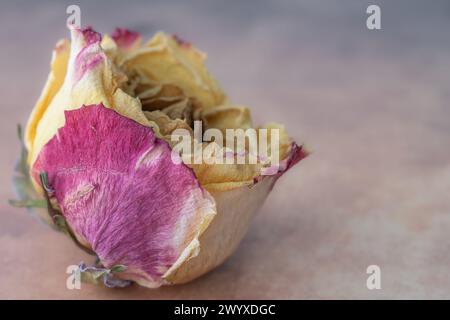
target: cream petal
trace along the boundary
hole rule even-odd
[[[70,42],[65,39],[59,41],[53,51],[51,63],[51,70],[44,88],[30,116],[26,127],[25,136],[25,143],[28,150],[32,148],[36,133],[37,126],[43,115],[46,111],[50,103],[62,86],[66,75],[68,62],[70,53]]]

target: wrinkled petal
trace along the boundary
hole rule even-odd
[[[184,129],[189,132],[193,132],[192,131],[191,127],[187,124],[185,120],[179,119],[172,119],[165,113],[161,111],[158,110],[150,112],[143,112],[149,120],[156,123],[158,125],[160,132],[162,136],[167,142],[171,143],[171,133],[178,129]]]
[[[111,33],[111,38],[114,40],[116,44],[121,50],[130,51],[139,47],[142,39],[139,33],[123,28],[116,28],[112,34]]]
[[[28,150],[32,148],[36,133],[36,129],[40,120],[47,109],[48,106],[63,84],[66,74],[70,51],[70,42],[65,39],[59,41],[53,51],[51,62],[51,70],[44,88],[30,116],[26,127],[25,138],[25,143]]]
[[[192,106],[189,100],[185,99],[177,103],[171,105],[161,110],[164,113],[169,117],[174,120],[179,119],[184,120],[188,125],[192,126]]]
[[[182,164],[173,164],[171,157],[171,150],[166,142],[155,137],[151,129],[124,117],[102,105],[82,107],[76,110],[65,112],[65,124],[41,151],[32,169],[32,176],[37,181],[40,172],[47,172],[49,184],[54,190],[54,196],[65,218],[81,242],[94,250],[106,268],[116,265],[126,265],[126,270],[119,276],[149,287],[156,287],[164,283],[164,275],[173,273],[181,264],[198,254],[199,250],[198,238],[208,225],[215,213],[214,201],[207,191],[201,188],[191,169]]]
[[[221,264],[234,252],[245,235],[247,231],[252,218],[255,213],[262,205],[278,179],[290,168],[299,161],[307,156],[307,152],[301,147],[294,144],[288,157],[284,160],[286,166],[275,174],[268,176],[262,176],[254,181],[252,184],[226,190],[215,190],[209,191],[215,200],[218,214],[205,232],[201,235],[200,240],[202,248],[198,256],[186,262],[179,268],[168,276],[167,280],[175,284],[188,282],[213,269]]]
[[[204,188],[210,191],[223,191],[230,190],[244,186],[252,185],[255,179],[261,175],[261,164],[235,164],[237,163],[229,164],[194,164],[188,164],[188,166],[192,168]],[[235,157],[232,154],[231,157]]]
[[[230,105],[224,105],[202,111],[200,117],[206,130],[210,128],[215,128],[225,132],[226,129],[239,129],[237,128],[247,129],[252,127],[252,122],[250,112],[248,108],[244,106]]]
[[[225,191],[230,190],[244,186],[251,186],[256,180],[260,180],[264,176],[277,175],[281,172],[285,172],[293,161],[292,159],[300,155],[300,160],[304,158],[309,153],[302,147],[297,145],[287,134],[283,126],[275,123],[270,123],[257,129],[267,129],[268,131],[266,144],[267,148],[267,159],[259,159],[258,163],[254,164],[249,163],[239,164],[234,160],[232,164],[222,164],[206,164],[208,163],[195,164],[191,159],[189,166],[193,169],[202,185],[209,191]],[[271,157],[273,150],[271,150],[271,142],[272,136],[269,131],[273,129],[277,130],[279,139],[278,148],[279,164],[271,164]],[[228,126],[232,127],[233,125],[230,120],[224,117],[224,123],[227,123],[220,129],[225,130]],[[224,158],[231,157],[235,158],[237,154],[225,154]],[[215,126],[221,127],[221,117],[216,120],[220,123]],[[241,119],[245,119],[245,117],[238,117],[237,120],[242,125]],[[262,142],[258,140],[258,148]],[[228,113],[229,109],[222,112]]]
[[[165,87],[166,92],[162,95],[160,91],[156,91],[155,98],[178,98],[181,96],[190,98],[195,101],[194,106],[197,108],[210,108],[225,103],[225,95],[215,80],[208,72],[205,67],[204,62],[206,55],[198,50],[192,45],[182,41],[177,37],[167,35],[161,32],[159,32],[144,46],[131,53],[123,62],[123,67],[129,71],[133,70],[139,73],[141,78],[150,84],[146,87],[150,90],[156,88],[161,90]],[[152,97],[151,95],[146,97],[148,99]]]
[[[263,126],[258,127],[257,130],[266,129],[267,131],[267,138],[266,142],[267,150],[267,155],[269,159],[272,154],[273,150],[271,150],[272,146],[272,140],[274,136],[278,136],[278,145],[277,152],[279,156],[280,162],[287,159],[289,156],[290,151],[294,143],[294,141],[289,136],[286,131],[284,126],[275,122],[271,122]],[[279,133],[277,135],[273,135],[270,130],[275,130]],[[270,165],[270,159],[265,165]],[[258,145],[262,143],[262,141],[258,141]]]
[[[110,36],[106,34],[102,36],[101,46],[107,55],[116,65],[120,66],[123,62],[123,61],[129,53],[137,49],[141,46],[142,39],[140,34],[136,32],[127,29],[121,28],[116,28],[114,32]]]
[[[41,148],[51,139],[58,129],[64,125],[64,111],[76,109],[85,104],[95,104],[102,103],[107,107],[111,108],[123,115],[147,126],[151,126],[157,131],[157,126],[149,122],[143,113],[139,100],[126,94],[120,87],[127,79],[126,75],[115,66],[105,53],[101,46],[101,36],[90,28],[79,29],[72,27],[71,32],[72,40],[67,70],[63,84],[53,98],[45,101],[49,104],[43,113],[37,124],[35,137],[29,148],[30,154],[29,159],[30,165],[35,160]],[[32,133],[32,127],[28,130]]]

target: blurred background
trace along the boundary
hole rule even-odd
[[[384,0],[347,0],[185,1],[41,1],[0,1],[0,111],[0,181],[0,298],[99,298],[186,299],[223,298],[227,299],[378,298],[450,298],[450,121],[450,1]],[[238,251],[219,269],[187,285],[151,290],[136,287],[114,290],[85,285],[79,290],[66,290],[66,266],[84,261],[90,263],[91,259],[72,244],[70,240],[30,218],[24,210],[9,207],[7,200],[14,197],[10,180],[20,147],[16,137],[16,124],[25,122],[46,81],[52,49],[59,38],[68,37],[66,6],[77,3],[81,8],[81,22],[103,33],[109,33],[117,26],[133,29],[149,38],[158,30],[175,33],[209,54],[207,64],[233,102],[250,106],[256,124],[274,121],[284,123],[292,137],[308,146],[313,154],[282,177],[256,218]],[[381,269],[381,290],[367,290],[366,267],[377,264]],[[381,7],[381,30],[368,30],[366,9],[372,3]]]

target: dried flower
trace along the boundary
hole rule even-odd
[[[174,149],[173,133],[182,128],[199,145],[203,156],[217,156],[209,148],[220,141],[197,141],[193,127],[194,121],[201,121],[205,130],[253,129],[249,108],[231,104],[217,83],[204,67],[205,54],[178,37],[159,33],[142,46],[140,34],[119,28],[110,36],[102,36],[90,28],[82,29],[71,27],[72,41],[61,40],[53,52],[50,74],[44,89],[29,119],[24,138],[27,152],[16,181],[25,196],[15,205],[47,207],[50,214],[46,219],[65,232],[82,248],[98,257],[98,266],[82,269],[103,276],[105,283],[123,285],[130,280],[147,287],[187,282],[218,266],[234,251],[245,234],[251,217],[262,204],[278,178],[288,169],[308,154],[288,137],[282,126],[271,124],[254,130],[259,133],[266,129],[277,129],[279,143],[269,148],[268,154],[278,154],[280,161],[276,165],[268,158],[260,157],[258,163],[239,163],[217,164],[206,161],[200,163],[186,161],[191,154],[175,154],[179,161],[173,161]],[[45,198],[44,202],[31,195],[33,188]],[[226,153],[223,157],[235,159],[238,153]],[[259,136],[257,145],[274,138],[269,135],[266,141]],[[27,173],[34,188],[27,185]],[[250,151],[245,145],[244,155]]]

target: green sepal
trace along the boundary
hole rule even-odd
[[[127,267],[124,265],[116,265],[110,268],[111,272],[115,273],[119,273],[125,271]]]
[[[28,152],[25,146],[23,136],[23,131],[21,125],[17,124],[17,135],[20,142],[21,149],[20,152],[20,156],[16,164],[14,174],[12,180],[17,199],[8,200],[10,205],[16,207],[25,207],[32,216],[38,217],[41,221],[55,229],[55,227],[48,215],[45,209],[46,207],[46,201],[35,189],[29,173],[28,156]]]
[[[84,263],[79,264],[80,280],[85,283],[89,283],[97,285],[101,282],[108,287],[124,287],[130,285],[131,281],[114,278],[114,274],[119,273],[125,271],[127,267],[124,265],[115,265],[110,268],[106,268],[98,266],[89,267],[84,265]]]
[[[16,207],[25,207],[34,216],[38,216],[40,220],[44,222],[53,229],[64,233],[72,239],[78,247],[90,254],[95,254],[91,249],[84,246],[77,239],[70,227],[61,213],[52,206],[50,198],[54,191],[50,188],[48,181],[48,176],[46,172],[41,172],[39,177],[44,193],[44,199],[36,190],[31,179],[28,161],[28,152],[24,144],[23,133],[20,123],[17,127],[17,134],[20,141],[21,149],[20,157],[16,164],[15,171],[13,178],[13,183],[17,195],[19,199],[9,200],[9,204]]]
[[[39,199],[19,200],[12,200],[12,199],[8,201],[11,206],[23,208],[46,208],[47,206],[45,199]]]

